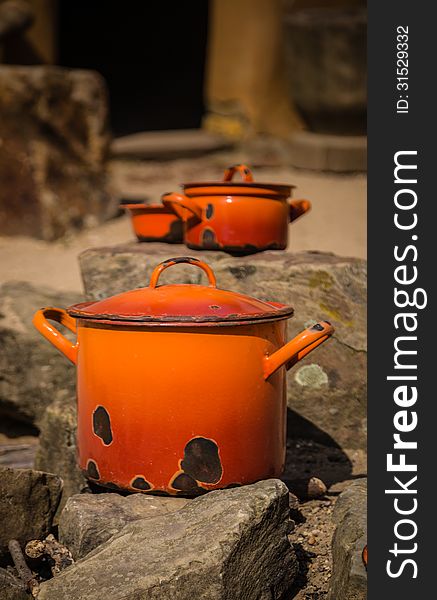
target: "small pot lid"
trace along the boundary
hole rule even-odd
[[[211,268],[205,263],[195,258],[187,257],[179,257],[164,261],[154,269],[148,287],[138,289],[122,293],[100,301],[80,303],[69,307],[67,311],[72,317],[102,321],[166,324],[189,324],[196,325],[204,323],[212,324],[239,323],[243,324],[249,321],[266,321],[289,318],[293,313],[293,307],[273,302],[266,302],[238,293],[217,288],[215,276]],[[193,284],[181,284],[157,285],[159,277],[166,268],[182,263],[186,263],[199,267],[207,274],[209,286]]]
[[[229,193],[229,188],[232,188],[232,194],[247,195],[250,189],[250,195],[257,195],[276,194],[282,196],[289,196],[292,189],[296,186],[285,184],[255,182],[253,175],[249,167],[243,164],[238,164],[227,168],[224,173],[223,181],[207,182],[195,182],[182,184],[182,187],[186,193],[195,195],[214,194],[220,194]],[[233,181],[233,177],[237,173],[241,176],[241,181]]]

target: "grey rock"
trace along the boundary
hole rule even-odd
[[[32,319],[35,311],[44,306],[65,306],[80,300],[79,294],[61,293],[46,289],[37,288],[27,283],[15,282],[7,282],[0,287],[0,413],[34,425],[39,426],[47,408],[53,401],[60,390],[68,390],[74,396],[75,384],[75,368],[56,349],[39,334],[32,324]]]
[[[333,518],[337,526],[334,535],[332,545],[333,563],[328,600],[367,600],[367,573],[362,558],[362,552],[367,543],[367,479],[361,479],[352,483],[339,497],[334,507]]]
[[[181,509],[189,500],[182,498],[158,497],[135,494],[124,497],[116,493],[103,493],[101,494],[78,494],[69,498],[61,514],[59,524],[59,535],[61,543],[67,546],[76,560],[83,557],[121,530],[129,522],[142,519],[151,518]]]
[[[0,159],[0,233],[4,235],[28,235],[46,240],[53,240],[73,231],[93,225],[114,215],[117,211],[116,199],[109,193],[106,166],[110,139],[108,124],[108,106],[106,84],[97,72],[65,69],[51,66],[1,66],[0,68],[0,138],[3,144]]]
[[[292,584],[297,572],[296,558],[287,538],[289,523],[288,490],[279,480],[269,480],[249,486],[223,491],[214,491],[194,500],[179,511],[154,518],[136,521],[127,525],[116,535],[55,578],[41,585],[39,600],[99,600],[108,596],[113,600],[130,600],[171,598],[177,600],[217,600],[244,599],[270,600],[282,598]]]
[[[49,534],[60,499],[62,487],[62,480],[55,475],[29,469],[12,469],[5,467],[0,469],[0,521],[2,525],[0,531],[0,557],[8,554],[7,544],[12,538],[23,544],[32,539],[41,539]]]
[[[77,465],[76,454],[76,440],[77,414],[75,397],[66,392],[58,394],[58,399],[48,407],[40,424],[39,446],[35,458],[35,468],[55,473],[63,479],[63,487],[62,496],[57,515],[58,516],[69,497],[82,491],[87,488],[87,482]]]
[[[17,576],[13,576],[7,569],[0,568],[0,596],[1,600],[29,600],[30,597],[27,593],[24,584],[19,580]]]
[[[337,328],[334,337],[296,365],[288,374],[288,406],[314,425],[311,438],[326,444],[326,434],[342,448],[366,448],[366,360],[367,356],[366,285],[366,260],[340,257],[331,254],[315,252],[291,254],[283,252],[268,252],[241,258],[230,257],[223,252],[198,252],[181,247],[154,243],[152,251],[148,244],[129,244],[112,247],[90,249],[81,254],[79,258],[86,295],[89,300],[97,300],[123,291],[148,285],[152,270],[160,262],[173,256],[190,254],[209,263],[216,273],[218,286],[267,300],[273,300],[293,305],[296,312],[288,327],[290,338],[316,320],[327,319]],[[204,276],[200,270],[186,265],[179,265],[165,271],[160,282],[200,283]],[[294,431],[299,438],[301,431]]]

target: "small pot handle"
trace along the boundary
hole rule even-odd
[[[328,321],[322,321],[309,328],[306,329],[285,345],[272,354],[264,358],[264,378],[267,379],[281,367],[285,365],[287,370],[328,339],[334,332],[334,328]]]
[[[68,314],[64,309],[48,307],[38,310],[33,317],[33,324],[42,335],[74,364],[77,362],[77,355],[78,345],[71,342],[53,326],[47,321],[50,320],[60,323],[74,333],[77,333],[76,320]]]
[[[194,216],[200,220],[202,220],[202,209],[194,200],[183,194],[175,192],[164,194],[161,198],[163,204],[167,207],[171,209],[179,218],[183,220],[185,215],[184,216],[184,208],[191,212]]]
[[[191,257],[175,257],[167,260],[159,264],[152,273],[149,285],[150,288],[154,289],[157,285],[159,277],[164,270],[174,265],[184,263],[196,266],[203,270],[207,275],[210,287],[216,287],[216,277],[211,267],[201,260]]]
[[[311,209],[311,202],[305,199],[299,200],[290,200],[289,205],[289,222],[291,223]]]
[[[237,164],[239,165],[234,165],[230,167],[225,170],[224,175],[223,182],[231,182],[236,172],[238,172],[241,176],[242,180],[246,183],[250,183],[254,181],[254,179],[251,170],[246,165],[242,164]]]

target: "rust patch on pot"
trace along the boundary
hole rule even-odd
[[[188,475],[194,479],[203,483],[216,484],[221,479],[223,471],[220,459],[218,446],[213,440],[201,437],[195,437],[186,444],[184,451],[184,457],[181,463],[181,469]]]
[[[215,232],[211,229],[209,228],[205,228],[202,234],[202,244],[204,248],[216,249],[220,247],[216,240]]]
[[[205,215],[208,220],[213,216],[214,210],[214,206],[210,203],[209,203],[206,208],[206,210]]]
[[[162,266],[178,264],[182,263],[186,263],[190,261],[198,263],[199,261],[200,263],[199,259],[192,257],[182,256],[177,257],[171,258],[166,260],[161,263]]]
[[[87,461],[87,465],[86,472],[87,476],[93,479],[98,480],[100,479],[100,474],[96,462],[91,459]]]
[[[96,435],[102,440],[105,445],[110,445],[113,440],[110,418],[108,411],[102,406],[98,406],[93,413],[93,430]]]
[[[142,476],[136,476],[131,482],[131,484],[130,484],[132,488],[137,489],[143,491],[151,490],[152,489],[152,485]]]
[[[170,484],[172,488],[181,492],[189,495],[205,493],[205,490],[200,487],[195,479],[194,479],[189,475],[185,473],[179,473]]]

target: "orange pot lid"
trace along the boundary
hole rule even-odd
[[[205,263],[195,258],[187,257],[179,257],[164,261],[155,268],[148,287],[128,291],[100,301],[80,303],[70,307],[66,310],[72,317],[109,322],[172,324],[242,324],[253,321],[266,321],[289,318],[293,313],[292,307],[274,302],[267,302],[238,293],[217,288],[215,276],[211,268]],[[201,268],[208,275],[209,285],[183,284],[156,285],[163,270],[180,263],[187,263]]]
[[[183,191],[189,195],[221,195],[225,194],[242,195],[263,195],[270,194],[288,197],[295,186],[283,184],[255,182],[251,170],[245,164],[240,164],[229,167],[225,170],[223,180],[212,182],[195,182],[182,184]],[[241,181],[231,181],[237,172],[241,177]]]

